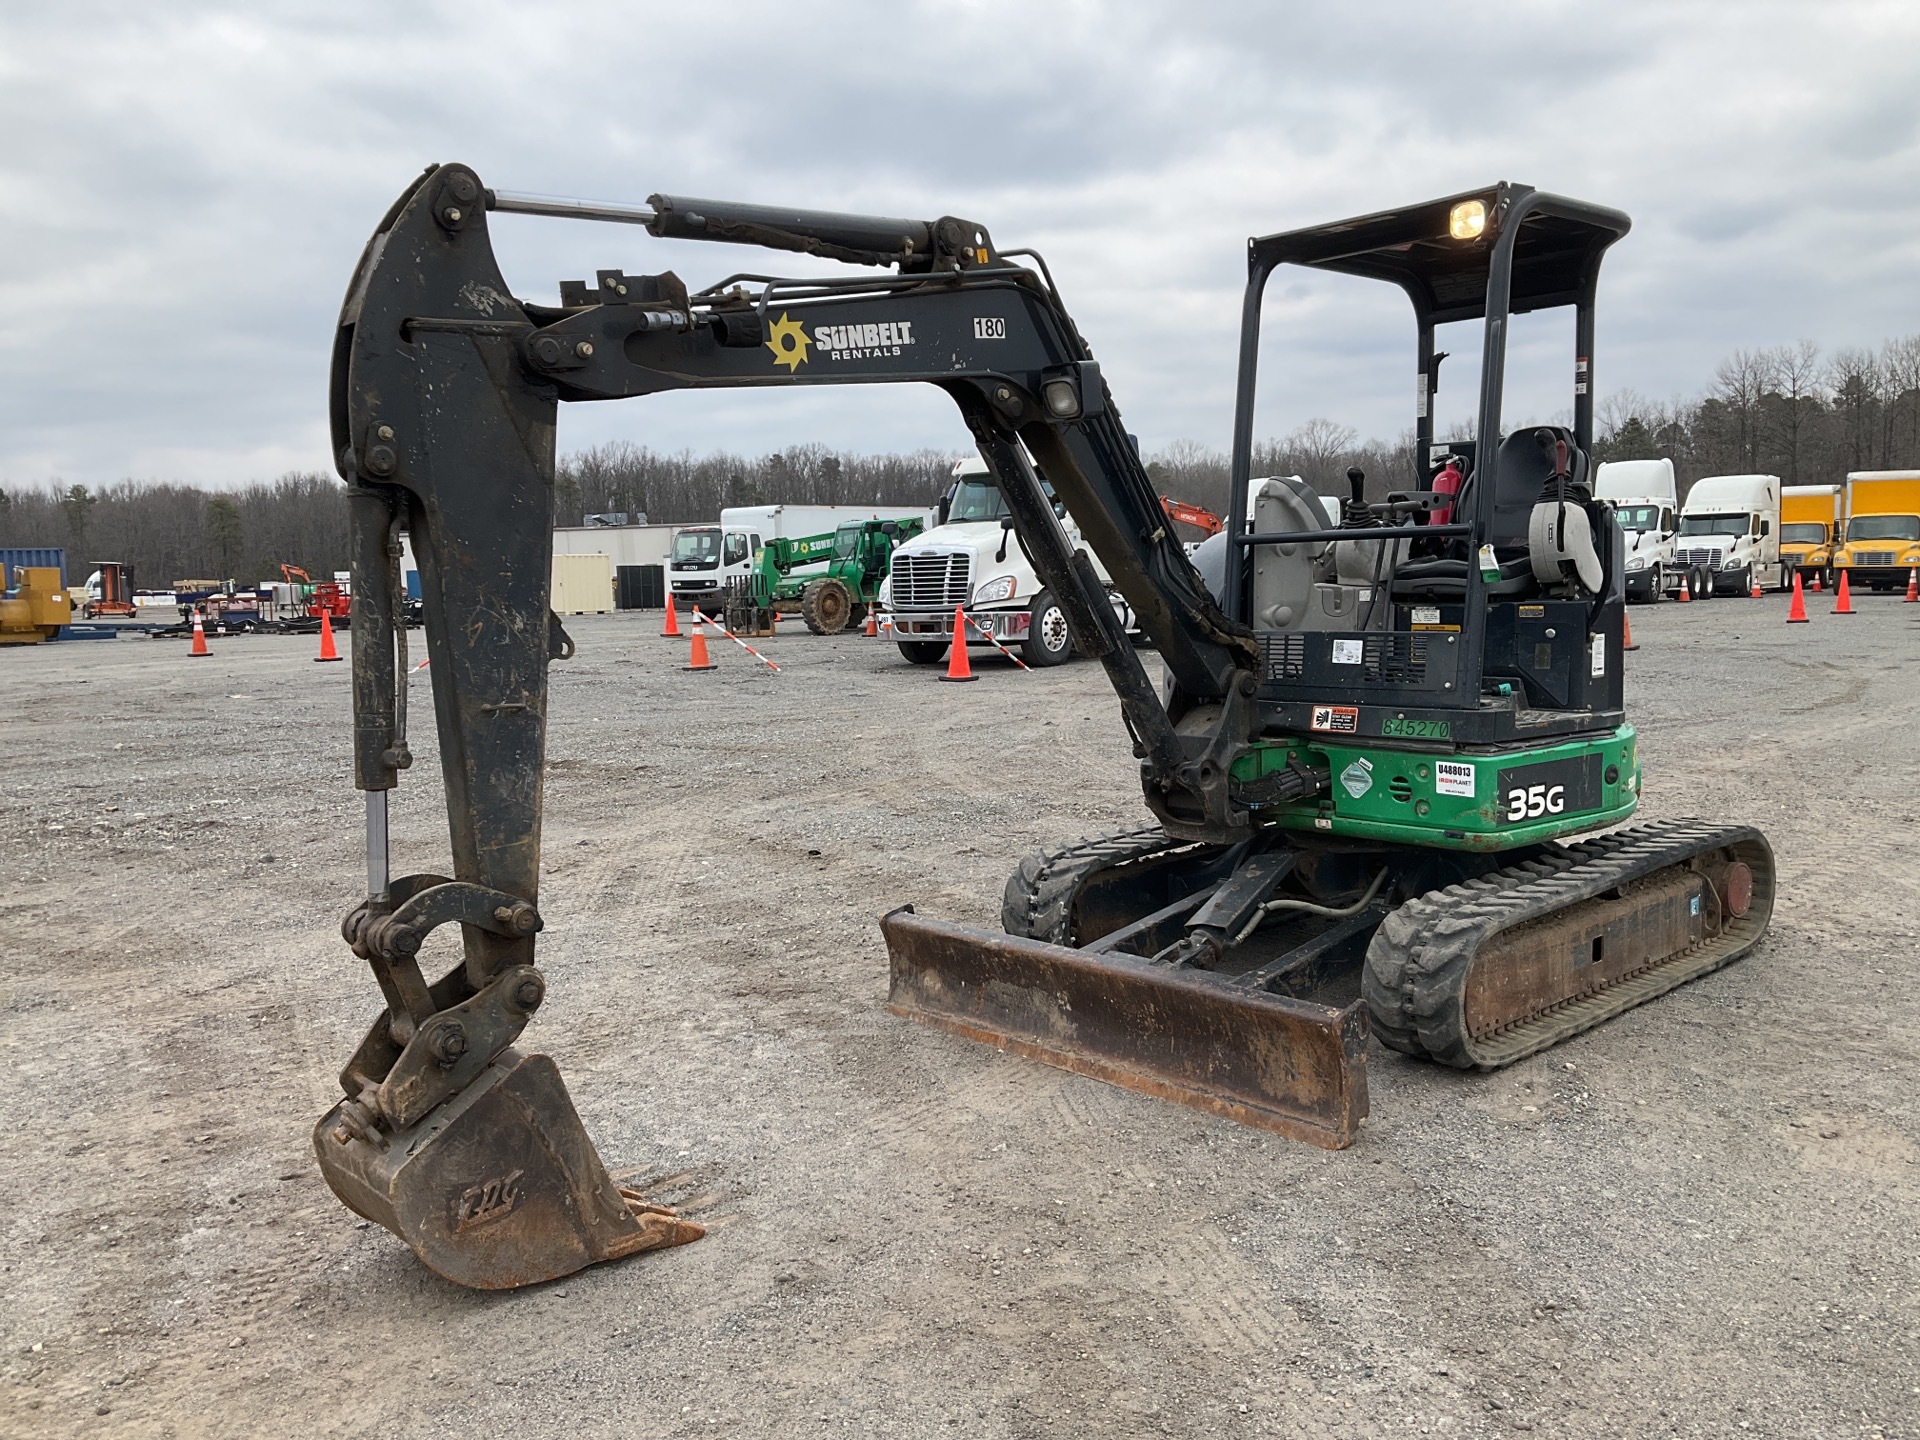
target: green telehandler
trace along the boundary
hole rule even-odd
[[[892,551],[924,530],[924,520],[910,518],[849,521],[828,533],[804,537],[775,537],[762,547],[749,574],[730,582],[724,613],[727,628],[737,634],[760,635],[771,633],[774,614],[798,614],[814,634],[835,634],[862,623],[889,573]],[[826,562],[825,570],[796,575],[798,569]]]

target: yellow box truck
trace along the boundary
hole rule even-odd
[[[1785,486],[1782,491],[1780,550],[1781,588],[1789,589],[1796,574],[1809,583],[1817,578],[1829,587],[1835,582],[1832,568],[1834,548],[1840,543],[1844,530],[1844,491],[1842,485]]]
[[[1910,571],[1920,566],[1920,470],[1857,471],[1847,475],[1845,540],[1833,555],[1834,570],[1849,572],[1853,590],[1865,585],[1877,591],[1904,590]]]

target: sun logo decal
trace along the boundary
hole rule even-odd
[[[791,320],[784,311],[779,320],[772,325],[766,348],[773,352],[777,363],[786,365],[790,372],[797,372],[798,367],[809,359],[810,342],[800,322]]]

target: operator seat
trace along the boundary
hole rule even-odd
[[[1511,599],[1537,594],[1543,585],[1564,583],[1575,574],[1588,591],[1597,592],[1602,584],[1602,570],[1585,504],[1591,497],[1586,454],[1574,444],[1572,432],[1562,427],[1532,427],[1512,433],[1500,444],[1496,464],[1498,479],[1488,537],[1500,567],[1499,579],[1485,584],[1488,596]],[[1399,602],[1458,603],[1464,600],[1472,554],[1448,558],[1406,562],[1396,571],[1391,596]],[[1462,485],[1454,510],[1456,520],[1474,512],[1481,471],[1475,469]],[[1559,445],[1565,445],[1565,502],[1542,499],[1559,466]],[[1543,530],[1538,546],[1532,532],[1541,511]],[[1588,523],[1572,523],[1576,515]]]

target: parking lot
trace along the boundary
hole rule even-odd
[[[1372,1048],[1372,1118],[1353,1150],[1326,1153],[913,1026],[885,1012],[886,959],[875,918],[896,905],[995,926],[1005,877],[1028,848],[1146,822],[1119,711],[1097,665],[1027,673],[976,649],[976,685],[942,685],[883,641],[781,628],[774,675],[722,641],[715,673],[689,674],[654,613],[570,619],[579,657],[553,670],[541,953],[551,995],[522,1046],[554,1055],[608,1166],[711,1226],[707,1239],[519,1293],[473,1294],[436,1279],[394,1237],[341,1209],[318,1176],[307,1139],[379,997],[336,929],[365,884],[345,666],[315,666],[309,639],[233,637],[197,661],[176,641],[48,644],[0,656],[0,844],[6,1205],[0,1236],[0,1432],[15,1436],[443,1435],[1920,1436],[1920,1118],[1915,1099],[1920,878],[1911,738],[1920,721],[1920,608],[1878,595],[1789,628],[1785,596],[1634,607],[1627,697],[1646,772],[1644,817],[1691,814],[1763,827],[1778,852],[1781,896],[1769,939],[1747,960],[1498,1075],[1448,1073]],[[424,672],[415,682],[414,768],[394,804],[396,870],[444,865],[445,826]]]

